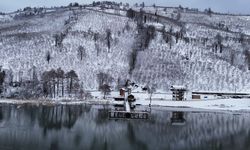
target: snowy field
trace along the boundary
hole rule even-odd
[[[160,106],[174,108],[184,108],[182,109],[192,108],[210,111],[215,111],[219,110],[226,111],[250,111],[250,99],[224,99],[204,100],[199,100],[179,101],[165,100],[153,99],[151,105],[154,106]],[[47,105],[51,106],[60,104],[65,105],[72,105],[91,104],[108,104],[112,105],[118,103],[111,99],[105,99],[107,100],[101,99],[81,100],[52,100],[54,101],[48,100],[22,100],[0,99],[0,103],[3,104],[16,104],[20,105],[27,104],[38,105],[36,106],[43,105]],[[142,99],[136,101],[136,105],[140,105],[147,106],[150,104],[150,100],[142,100]]]
[[[201,100],[183,101],[179,101],[161,100],[154,100],[152,101],[152,105],[158,106],[177,107],[197,108],[203,109],[216,110],[227,110],[236,111],[245,110],[250,111],[250,99],[217,99],[213,100]],[[149,101],[145,100],[142,100],[137,102],[138,104],[147,105],[149,104]]]
[[[192,100],[189,92],[184,97],[188,100],[182,101],[172,101],[172,92],[165,92],[160,90],[151,95],[152,100],[151,104],[154,108],[161,107],[168,107],[171,109],[189,109],[187,110],[197,109],[200,111],[250,111],[250,99],[244,98],[246,99],[238,99],[218,97],[212,95],[208,96],[201,95],[201,99],[197,100]],[[50,106],[57,105],[78,105],[87,104],[106,105],[121,104],[121,102],[114,101],[114,97],[119,97],[119,92],[113,91],[108,95],[106,95],[106,99],[103,98],[103,93],[99,91],[87,91],[91,93],[92,97],[93,98],[85,100],[81,100],[74,98],[64,98],[48,99],[26,100],[4,99],[0,99],[0,104],[15,104],[19,105],[28,104],[39,106],[40,105],[46,105]],[[135,105],[149,106],[150,102],[150,95],[146,92],[140,90],[136,90],[131,93],[135,96],[136,100]]]

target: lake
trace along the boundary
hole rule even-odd
[[[250,113],[244,112],[235,113],[231,112],[208,112],[191,110],[185,111],[176,110],[165,107],[153,107],[150,120],[110,120],[107,115],[110,106],[104,105],[67,105],[45,106],[24,105],[20,106],[16,105],[2,104],[0,107],[0,150],[246,150],[250,149]],[[143,106],[138,109],[145,109]]]

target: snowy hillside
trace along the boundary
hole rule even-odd
[[[7,22],[1,25],[1,56],[1,65],[5,69],[13,70],[14,80],[18,81],[20,77],[24,80],[28,80],[32,74],[29,75],[29,71],[34,65],[36,67],[39,74],[46,70],[55,69],[60,67],[65,71],[75,70],[86,88],[96,88],[96,75],[100,72],[105,72],[111,74],[115,78],[127,73],[128,67],[128,57],[134,40],[135,24],[126,17],[119,17],[85,10],[75,12],[79,19],[73,21],[67,27],[64,22],[70,17],[74,16],[72,11],[56,12],[51,14],[47,14],[43,17],[37,16],[33,16],[29,18]],[[61,46],[57,47],[55,45],[55,35],[63,32],[69,27],[69,31],[67,35],[64,39]],[[105,40],[106,32],[107,28],[111,30],[112,37],[111,48],[107,48]],[[84,47],[86,53],[82,61],[79,59],[77,54],[79,45],[80,46]],[[49,51],[51,55],[51,60],[48,64],[46,60],[46,55]],[[125,31],[124,27],[127,23],[130,27],[129,31]],[[96,42],[94,40],[94,35],[97,34],[98,38]],[[23,73],[22,77],[19,76],[21,71]]]
[[[33,80],[35,71],[40,81],[43,72],[60,68],[66,72],[73,70],[78,74],[80,87],[87,89],[97,89],[99,85],[97,74],[104,73],[109,75],[111,79],[108,84],[115,88],[122,81],[130,79],[142,85],[156,85],[158,89],[168,89],[170,85],[175,84],[187,85],[190,90],[199,91],[243,91],[250,92],[250,16],[227,15],[199,12],[191,12],[179,8],[147,7],[141,9],[138,7],[132,7],[134,15],[130,16],[126,15],[127,6],[117,8],[106,6],[97,6],[93,7],[70,7],[47,9],[31,15],[19,12],[4,15],[0,15],[0,65],[10,79],[5,79],[5,82],[16,81],[24,81]]]

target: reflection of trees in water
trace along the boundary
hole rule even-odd
[[[235,129],[238,127],[235,126],[234,133],[231,132],[233,131],[228,130],[228,126],[225,126],[225,131],[217,131],[217,133],[211,133],[209,134],[213,134],[213,138],[207,138],[207,140],[199,141],[199,145],[189,145],[191,146],[187,149],[190,150],[199,150],[203,149],[222,150],[249,150],[250,148],[250,132],[245,130],[245,129],[240,127],[239,129]],[[218,132],[229,132],[222,137],[217,135],[222,134]],[[200,136],[202,137],[207,136],[202,134]],[[207,137],[209,137],[208,134]],[[237,131],[238,130],[240,131]]]
[[[248,131],[246,141],[245,139],[244,145],[245,150],[246,149],[250,149],[250,131]]]
[[[101,105],[97,110],[97,115],[96,115],[94,120],[97,125],[100,125],[109,123],[110,121],[108,115],[109,117],[109,111],[111,110],[111,106],[109,105]]]
[[[74,137],[74,145],[79,146],[81,143],[82,138],[83,138],[81,134],[80,133],[76,133]]]
[[[108,116],[109,109],[98,109],[98,113],[95,119],[96,124],[99,125],[106,123],[110,122],[109,121]]]
[[[59,150],[59,144],[58,140],[53,140],[50,145],[50,149],[48,150]]]
[[[9,121],[11,118],[11,114],[15,108],[15,106],[7,104],[4,104],[0,107],[2,107],[2,116],[3,118],[2,119],[6,120],[4,121]]]
[[[243,115],[241,116],[229,114],[217,113],[194,113],[190,112],[180,113],[175,113],[167,111],[156,111],[157,115],[153,114],[152,117],[153,121],[142,123],[132,123],[135,132],[138,138],[139,135],[140,140],[144,142],[148,140],[147,144],[150,148],[154,147],[157,149],[183,149],[187,150],[216,149],[243,149],[250,146],[237,146],[250,141],[248,139],[247,133],[250,129],[246,126],[250,121],[246,119],[247,117]],[[184,121],[186,118],[186,124],[182,124],[182,126],[171,126],[171,120],[179,123]]]
[[[0,121],[3,120],[3,113],[2,106],[0,106]]]
[[[38,112],[38,107],[33,105],[25,104],[20,108],[24,111],[24,112],[26,116],[30,119],[30,124],[33,125],[34,125],[35,122],[37,118]]]
[[[134,149],[139,150],[146,150],[148,149],[147,144],[142,141],[141,141],[136,137],[134,129],[131,123],[129,122],[128,121],[127,130],[127,137],[129,142]]]
[[[50,129],[60,129],[63,127],[68,128],[72,128],[77,120],[79,116],[80,116],[85,112],[89,112],[91,108],[91,105],[66,105],[46,106],[36,106],[28,104],[23,104],[25,105],[8,105],[0,106],[0,120],[4,118],[6,122],[7,121],[11,119],[11,117],[17,117],[23,120],[23,119],[27,118],[27,122],[26,123],[30,125],[34,125],[36,121],[37,119],[38,121],[40,126],[44,128],[45,130]],[[19,115],[13,115],[15,116],[11,115],[14,114],[16,113]]]
[[[90,150],[109,150],[108,144],[106,139],[102,140],[98,140],[95,136],[91,143],[90,148]]]
[[[45,148],[40,145],[47,145],[46,149],[56,150],[65,148],[78,149],[82,148],[94,150],[117,149],[136,149],[140,150],[155,149],[197,150],[210,149],[216,150],[217,149],[234,149],[241,150],[250,149],[250,130],[249,126],[250,122],[249,118],[250,114],[242,115],[236,115],[221,113],[201,113],[185,112],[184,116],[180,113],[174,113],[171,111],[163,110],[159,111],[153,110],[151,120],[118,120],[120,121],[109,120],[107,114],[108,110],[101,105],[97,110],[95,105],[92,110],[90,105],[82,106],[67,106],[63,105],[51,106],[38,106],[23,105],[17,108],[17,105],[2,105],[0,108],[0,115],[2,115],[7,129],[1,129],[0,143],[7,143],[8,146],[12,145],[14,141],[18,141],[15,148],[18,149],[20,145],[24,149],[29,149],[25,145],[29,147],[39,145],[41,150]],[[173,117],[179,120],[186,119],[186,124],[182,126],[171,126],[171,120]],[[44,129],[45,134],[51,129],[59,129],[55,132],[51,132],[45,137],[41,134]],[[35,124],[39,123],[40,127],[34,126],[34,128],[30,127],[31,122]],[[66,128],[74,128],[69,132]],[[22,129],[27,129],[24,135]],[[20,123],[18,119],[22,119]],[[79,122],[76,124],[77,119]],[[9,122],[7,116],[9,116]]]
[[[171,124],[174,125],[185,125],[186,120],[185,120],[184,116],[184,112],[178,111],[174,111],[173,113],[172,111]]]
[[[39,121],[39,125],[44,128],[44,130],[45,134],[47,130],[50,129],[60,129],[63,127],[65,127],[69,129],[73,127],[77,120],[79,116],[81,116],[83,112],[90,111],[90,107],[92,106],[70,105],[69,106],[63,105],[58,105],[56,106],[49,107],[47,106],[42,106],[39,110],[39,116],[38,114]]]

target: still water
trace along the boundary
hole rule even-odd
[[[109,120],[107,116],[108,106],[96,105],[74,105],[68,106],[64,105],[50,106],[37,106],[25,105],[19,106],[18,105],[0,105],[0,150],[250,150],[250,113],[241,113],[219,112],[215,113],[209,112],[185,111],[183,112],[170,110],[167,108],[156,107],[152,109],[151,119],[147,120]]]

